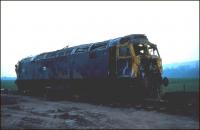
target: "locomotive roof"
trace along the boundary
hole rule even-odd
[[[100,44],[103,43],[107,45],[105,46],[110,46],[108,47],[114,46],[123,42],[129,41],[134,44],[145,43],[147,43],[153,45],[155,44],[150,43],[147,38],[144,34],[130,34],[132,35],[128,35],[126,36],[120,37],[113,39],[108,40],[100,42],[92,43],[88,44],[84,44],[72,47],[66,47],[62,49],[50,52],[41,53],[41,54],[31,57],[27,57],[21,60],[21,62],[38,61],[36,60],[47,59],[61,56],[70,55],[74,48],[87,48],[89,49],[92,45],[96,44]]]

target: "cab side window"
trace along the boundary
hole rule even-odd
[[[128,56],[132,56],[130,54],[130,50],[128,46],[123,46],[119,48],[119,56],[123,56],[121,57]]]

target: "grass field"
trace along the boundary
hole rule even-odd
[[[183,92],[185,91],[194,92],[199,91],[199,79],[169,79],[169,85],[166,87],[162,86],[162,92],[181,92],[179,91]],[[17,87],[15,83],[15,80],[1,80],[1,88],[4,88],[12,90],[17,90]]]
[[[17,87],[15,83],[15,80],[1,80],[1,88],[5,88],[11,90],[17,90]]]
[[[190,92],[195,92],[199,91],[199,79],[184,79],[172,78],[170,79],[169,80],[169,85],[166,87],[162,86],[162,90],[164,93],[167,92],[185,92],[183,91]]]

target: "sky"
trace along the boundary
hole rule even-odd
[[[70,47],[76,45],[102,41],[127,35],[132,34],[145,34],[150,42],[157,44],[158,49],[162,59],[163,64],[196,60],[199,60],[199,1],[126,1],[79,1],[1,1],[1,76],[16,76],[15,71],[15,64],[24,57],[36,55],[45,52],[61,49],[68,45]]]

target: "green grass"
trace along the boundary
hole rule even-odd
[[[15,83],[15,80],[1,80],[1,88],[12,90],[17,90],[17,87]]]
[[[169,79],[169,85],[166,87],[162,86],[162,90],[164,93],[167,92],[185,92],[183,91],[188,92],[199,92],[199,79],[184,79],[173,78]]]

